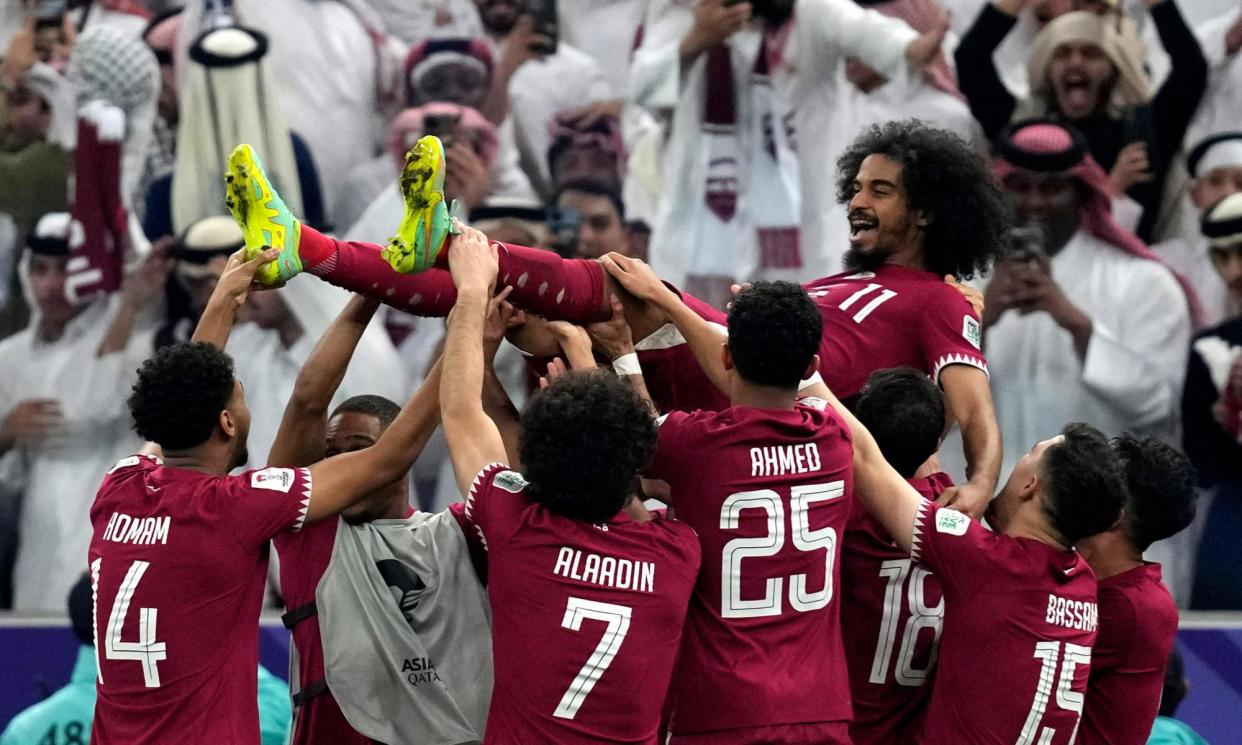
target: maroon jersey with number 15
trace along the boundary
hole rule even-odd
[[[722,730],[848,721],[851,712],[839,613],[840,542],[851,506],[853,450],[848,428],[835,412],[818,399],[808,399],[788,411],[736,406],[720,412],[671,413],[662,420],[655,456],[645,475],[669,482],[676,518],[692,525],[699,534],[703,560],[670,693],[672,704],[670,731],[678,736]]]
[[[197,471],[165,467],[152,456],[131,456],[120,461],[105,477],[90,511],[94,533],[89,549],[89,564],[95,601],[95,629],[98,666],[97,697],[91,740],[96,745],[139,745],[184,742],[251,744],[260,743],[255,670],[258,665],[258,622],[268,565],[268,541],[279,533],[301,529],[313,493],[308,469],[268,468],[232,476],[215,476]]]
[[[491,745],[618,743],[656,745],[660,716],[700,558],[697,536],[687,524],[657,516],[649,522],[636,522],[621,512],[606,522],[590,524],[553,513],[528,497],[526,479],[500,464],[481,470],[466,500],[464,530],[473,531],[486,547],[489,569],[488,589],[493,619],[494,686],[484,743]]]
[[[1039,541],[994,533],[961,513],[924,500],[915,516],[911,557],[933,571],[943,590],[945,610],[939,658],[923,741],[924,745],[1071,745],[1078,734],[1098,624],[1096,576],[1078,552],[1062,550]]]

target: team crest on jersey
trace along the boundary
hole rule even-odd
[[[966,515],[955,510],[945,508],[938,510],[936,514],[936,529],[938,532],[945,533],[956,536],[964,536],[970,523],[970,518]]]
[[[528,483],[520,474],[513,471],[506,470],[496,474],[493,479],[493,485],[508,492],[515,494],[519,493],[527,487]]]
[[[266,489],[288,493],[295,482],[295,475],[293,469],[285,468],[267,468],[252,473],[251,480],[251,488]]]
[[[962,333],[965,339],[971,343],[977,349],[981,349],[981,327],[979,322],[971,316],[964,316]]]

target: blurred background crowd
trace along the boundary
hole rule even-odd
[[[1195,526],[1158,551],[1178,604],[1201,609],[1242,609],[1242,572],[1232,544],[1242,525],[1242,84],[1242,4],[1237,0],[755,0],[189,0],[0,0],[3,106],[0,173],[0,608],[58,612],[82,569],[90,534],[88,509],[103,473],[138,445],[124,404],[137,367],[156,348],[187,339],[226,259],[243,241],[222,200],[222,166],[235,143],[253,143],[285,201],[310,225],[343,238],[384,243],[402,216],[396,181],[404,151],[423,134],[438,134],[447,145],[447,194],[462,201],[468,221],[495,239],[589,259],[613,251],[649,260],[663,278],[721,306],[733,282],[764,278],[805,281],[839,272],[851,230],[837,196],[835,159],[866,126],[894,119],[918,117],[991,152],[1015,121],[1040,117],[1073,127],[1078,159],[1058,164],[1022,151],[998,152],[998,174],[1018,216],[1005,258],[978,282],[987,300],[982,336],[1009,467],[1025,446],[1080,418],[1113,435],[1126,429],[1182,446],[1197,466],[1203,498]],[[229,346],[253,409],[252,466],[262,466],[297,371],[348,297],[326,283],[305,281],[250,296]],[[441,345],[444,322],[385,308],[361,344],[338,398],[367,393],[404,401]],[[429,447],[411,476],[419,507],[436,510],[457,499],[441,445]],[[1039,278],[1041,298],[1019,304],[1004,290],[1019,276]],[[507,346],[501,358],[517,401],[525,384],[521,355]],[[856,32],[874,11],[902,23],[883,26],[892,38]],[[1077,349],[1071,327],[1085,314],[1099,340]],[[960,447],[950,438],[941,457],[948,471],[961,479]]]

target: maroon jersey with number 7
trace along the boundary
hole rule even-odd
[[[152,456],[132,456],[121,460],[104,479],[89,513],[94,532],[89,549],[89,565],[94,596],[96,652],[98,662],[97,697],[91,740],[96,745],[139,745],[180,742],[258,744],[260,740],[255,670],[258,665],[258,622],[268,565],[268,541],[279,533],[301,529],[310,503],[311,483],[308,469],[267,468],[231,476],[215,476],[192,470],[165,467]]]
[[[779,725],[849,721],[851,709],[839,614],[840,543],[851,506],[853,451],[849,430],[839,416],[818,399],[807,399],[788,411],[735,406],[720,412],[672,412],[662,420],[655,457],[645,475],[669,482],[675,516],[693,526],[700,536],[703,560],[671,690],[671,732],[678,735]]]
[[[620,743],[655,745],[660,716],[700,558],[697,535],[685,523],[656,516],[649,522],[636,522],[623,513],[597,525],[554,514],[528,497],[525,478],[500,464],[481,470],[466,499],[463,528],[486,546],[493,628],[494,686],[484,742],[489,745]]]

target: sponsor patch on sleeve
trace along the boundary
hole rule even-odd
[[[981,349],[981,327],[979,322],[970,315],[965,315],[963,322],[963,337],[977,349]]]
[[[942,508],[936,512],[936,528],[937,532],[944,533],[956,536],[964,536],[970,523],[970,518],[964,514],[952,509]]]
[[[288,493],[295,482],[295,474],[293,469],[285,468],[266,468],[261,470],[253,472],[251,476],[251,484],[252,488],[273,490]]]
[[[515,494],[519,493],[528,486],[528,482],[519,473],[509,470],[505,470],[496,474],[493,479],[493,485],[508,492]]]

